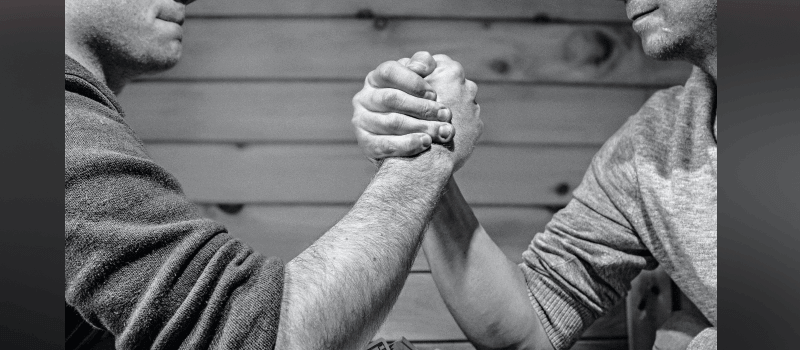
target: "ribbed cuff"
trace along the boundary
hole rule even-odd
[[[551,343],[556,350],[569,349],[575,342],[587,325],[591,324],[595,317],[592,315],[591,311],[579,304],[551,280],[537,273],[522,262],[519,267],[525,275],[529,298]]]

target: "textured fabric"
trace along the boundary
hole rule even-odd
[[[689,350],[717,350],[717,332],[716,328],[706,328],[694,338],[687,348]]]
[[[74,310],[81,316],[67,318],[82,320],[95,328],[113,334],[116,347],[120,349],[268,349],[273,348],[276,339],[283,285],[283,263],[276,258],[267,259],[227,233],[221,225],[202,217],[184,195],[176,179],[148,158],[143,145],[123,120],[123,114],[111,91],[71,58],[65,56],[65,298],[67,315]],[[68,324],[67,344],[76,347],[93,347],[81,334],[87,334],[85,325]]]
[[[574,343],[576,337],[598,317],[623,300],[633,279],[644,269],[654,269],[659,263],[715,328],[717,323],[717,187],[716,88],[712,79],[696,67],[686,84],[657,92],[609,139],[595,156],[582,182],[565,208],[555,214],[542,233],[536,234],[520,265],[526,277],[533,306],[554,346],[564,350]]]

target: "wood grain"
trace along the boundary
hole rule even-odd
[[[420,50],[446,54],[463,64],[468,78],[481,81],[550,82],[645,84],[683,84],[689,72],[689,65],[675,62],[657,62],[646,57],[642,51],[638,37],[627,27],[600,25],[542,25],[502,22],[490,24],[480,21],[442,21],[392,20],[377,28],[372,21],[320,19],[266,20],[249,19],[231,20],[196,19],[185,24],[184,57],[176,67],[156,77],[163,79],[345,79],[360,81],[381,62],[407,57]]]
[[[227,213],[214,204],[201,204],[201,209],[206,216],[225,225],[229,232],[247,243],[256,250],[268,256],[276,256],[287,262],[297,256],[337,222],[349,211],[350,205],[315,206],[302,205],[296,206],[245,205],[237,213]],[[527,247],[536,232],[541,232],[552,215],[549,211],[543,209],[510,207],[475,207],[474,211],[479,220],[495,242],[509,259],[517,263],[521,262],[521,254]],[[430,270],[423,253],[420,253],[411,270],[417,272]]]
[[[195,201],[217,203],[251,203],[256,202],[285,203],[350,203],[355,201],[366,187],[375,171],[374,165],[365,159],[356,146],[330,145],[263,145],[240,148],[228,145],[186,144],[158,144],[148,146],[148,151],[157,163],[176,176],[189,198]],[[487,146],[477,148],[468,162],[455,176],[467,201],[478,204],[558,205],[564,205],[571,197],[570,193],[580,182],[597,148],[593,147],[501,147]]]
[[[353,110],[351,99],[362,87],[363,83],[297,82],[184,83],[176,82],[140,82],[129,85],[121,96],[121,102],[128,115],[127,120],[141,138],[146,141],[235,142],[320,142],[331,141],[356,143],[350,120]],[[636,112],[644,102],[647,90],[639,89],[484,84],[479,87],[478,98],[486,128],[480,141],[494,143],[562,144],[601,144],[617,130],[628,117]]]
[[[465,336],[457,325],[447,309],[437,290],[430,274],[426,273],[410,274],[402,291],[394,307],[378,332],[375,338],[396,339],[403,337],[413,341],[458,340],[466,340]],[[622,302],[605,316],[599,319],[583,333],[582,337],[593,338],[623,338],[627,335],[625,319],[625,306]]]
[[[225,15],[236,16],[354,16],[358,13],[366,14],[367,10],[377,16],[414,16],[436,18],[477,18],[488,17],[511,18],[528,18],[580,20],[628,21],[622,3],[610,3],[606,0],[505,0],[500,2],[487,0],[416,0],[402,1],[380,0],[348,0],[326,1],[304,0],[284,1],[242,0],[228,0],[226,1],[199,1],[188,6],[187,13],[191,16]]]

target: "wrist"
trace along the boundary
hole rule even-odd
[[[413,157],[397,157],[385,158],[378,164],[379,170],[383,170],[388,171],[396,169],[401,172],[410,175],[417,173],[421,173],[428,177],[434,176],[438,178],[442,178],[445,181],[450,178],[455,168],[455,163],[452,158],[451,152],[442,145],[433,144],[429,149]]]
[[[443,191],[443,194],[438,202],[434,217],[431,221],[432,227],[437,230],[450,230],[462,232],[472,232],[478,227],[479,223],[471,208],[464,198],[454,178],[451,176]]]

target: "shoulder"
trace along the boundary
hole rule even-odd
[[[682,86],[676,86],[667,89],[659,90],[650,97],[638,112],[629,119],[628,127],[624,132],[630,135],[636,142],[639,147],[657,144],[663,144],[670,139],[675,129],[676,124],[680,123],[679,116],[683,114],[680,112],[682,96],[684,95],[686,89]]]
[[[670,147],[654,147],[654,145],[663,144],[670,136],[671,125],[675,123],[674,114],[670,110],[675,108],[683,89],[680,85],[667,89],[658,91],[606,141],[595,155],[581,185],[576,191],[575,196],[586,200],[601,193],[619,200],[626,199],[623,204],[638,197],[638,170],[643,157],[655,149],[668,150]]]
[[[137,156],[145,156],[144,146],[132,130],[125,122],[121,111],[111,104],[105,103],[90,95],[65,89],[65,152],[73,151],[77,149],[103,149],[114,150]]]
[[[646,156],[650,153],[668,151],[678,124],[682,122],[679,120],[682,96],[685,90],[683,86],[676,86],[670,88],[657,91],[648,99],[638,112],[631,116],[606,142],[598,153],[598,157],[603,159],[606,166],[625,164],[635,165],[634,160],[639,157]]]

